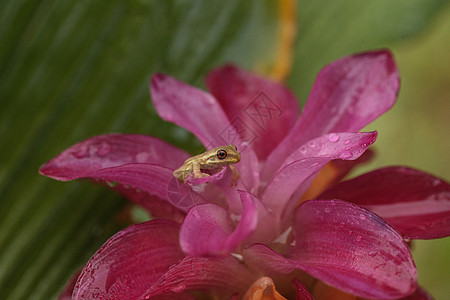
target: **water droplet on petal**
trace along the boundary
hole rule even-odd
[[[178,277],[180,278],[175,278],[176,282],[174,282],[170,289],[172,289],[170,290],[176,293],[179,293],[186,289],[186,282],[184,277]]]
[[[349,151],[346,151],[342,152],[339,156],[339,158],[344,159],[349,159],[353,157],[353,154]]]
[[[442,182],[438,179],[434,179],[432,184],[433,186],[437,186]]]
[[[105,142],[102,142],[102,143],[97,150],[96,153],[98,156],[103,157],[107,155],[110,152],[111,148],[109,144]]]
[[[106,183],[108,187],[113,188],[117,186],[118,184],[118,182],[114,182],[108,181]]]
[[[136,155],[135,160],[136,158],[136,162],[140,163],[144,163],[148,162],[151,157],[151,154],[147,152],[140,152]]]
[[[362,240],[362,237],[358,235],[356,238],[356,241],[359,242]]]
[[[330,208],[326,207],[325,209],[324,207],[324,212],[327,213],[329,213],[331,211]]]
[[[361,220],[365,220],[366,218],[367,217],[363,214],[360,214],[359,217]]]
[[[193,210],[192,209],[191,214],[196,220],[201,220],[202,217],[201,216],[197,210]]]
[[[315,142],[313,141],[309,141],[308,144],[308,146],[312,148],[315,147]]]
[[[307,151],[305,146],[301,146],[300,148],[300,152],[302,153],[306,153],[306,151]]]
[[[378,252],[379,251],[369,251],[368,255],[372,257],[376,256]]]
[[[328,137],[329,141],[334,142],[340,141],[338,140],[340,139],[339,135],[335,134],[336,133],[332,133],[328,135]]]
[[[350,139],[346,139],[348,140],[345,140],[344,144],[347,145],[350,143]]]
[[[88,157],[90,155],[89,150],[89,146],[87,145],[83,145],[77,149],[75,149],[69,153],[71,154],[75,157],[79,159]]]

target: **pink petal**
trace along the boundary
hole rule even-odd
[[[324,193],[320,198],[334,199],[335,198],[345,200],[367,208],[384,218],[406,238],[430,239],[450,236],[450,185],[444,181],[424,172],[404,167],[389,167],[370,172],[353,179],[341,183]]]
[[[150,214],[152,218],[159,219],[163,219],[175,221],[181,223],[185,216],[185,212],[190,206],[194,205],[192,198],[190,198],[190,204],[187,208],[186,205],[182,205],[178,202],[178,198],[171,194],[170,202],[162,199],[156,196],[153,196],[146,192],[139,189],[135,189],[130,187],[117,184],[113,189],[134,203],[142,207],[147,210]],[[187,193],[182,195],[186,198],[192,197],[193,196]],[[177,194],[181,197],[180,193]]]
[[[206,83],[210,91],[220,103],[228,117],[232,122],[239,119],[242,123],[246,125],[240,133],[241,137],[245,140],[251,141],[254,150],[260,159],[264,160],[281,140],[285,137],[296,121],[299,111],[298,102],[294,95],[287,88],[280,84],[231,65],[227,65],[210,72],[207,77]]]
[[[284,215],[289,215],[289,213],[295,206],[298,201],[298,197],[290,197],[295,193],[301,195],[308,187],[311,181],[324,166],[330,161],[335,159],[354,160],[358,158],[369,146],[375,142],[377,135],[377,131],[365,133],[334,133],[320,137],[307,143],[291,153],[284,163],[282,168],[278,171],[268,185],[262,197],[263,203],[276,215],[280,216],[284,209]]]
[[[422,287],[418,286],[415,292],[407,297],[401,298],[401,300],[433,300],[433,297],[425,291]]]
[[[310,140],[327,133],[336,132],[354,132],[361,129],[392,107],[396,99],[399,86],[399,79],[397,69],[391,53],[385,49],[380,51],[369,52],[351,56],[335,61],[324,68],[317,77],[305,107],[299,119],[287,136],[270,155],[263,171],[263,178],[271,176],[290,152]]]
[[[138,204],[149,210],[154,217],[161,217],[179,220],[182,213],[166,201],[177,203],[179,199],[168,199],[167,184],[173,179],[172,170],[180,166],[188,156],[185,152],[158,139],[142,135],[126,134],[109,134],[94,137],[72,146],[42,166],[40,170],[40,174],[59,180],[65,181],[80,178],[90,178],[101,182],[119,192],[133,202]],[[165,185],[166,190],[162,189]],[[141,177],[146,175],[150,177]]]
[[[311,200],[303,203],[296,212],[294,225],[295,235],[295,244],[287,258],[263,245],[254,245],[246,250],[244,254],[245,259],[282,273],[288,273],[296,269],[301,269],[330,285],[360,297],[382,299],[394,299],[407,296],[416,289],[417,273],[410,251],[400,235],[381,218],[369,211],[347,202],[336,200]]]
[[[333,181],[329,185],[334,185],[341,181],[344,178],[353,171],[354,168],[370,162],[372,161],[376,154],[374,150],[374,148],[369,148],[358,158],[355,160],[334,160],[332,165],[336,168],[337,174]]]
[[[236,249],[256,228],[258,217],[253,197],[246,192],[240,191],[243,209],[241,218],[236,227],[225,209],[217,205],[211,204],[203,204],[197,205],[190,209],[184,221],[180,231],[180,244],[184,252],[190,255],[196,256],[209,255],[225,255],[230,253]]]
[[[250,237],[246,239],[246,244],[261,243],[267,243],[274,240],[281,234],[279,221],[267,207],[257,198],[250,194],[246,194],[253,199],[257,213],[258,220],[257,221],[257,226],[255,230]]]
[[[232,185],[232,177],[233,175],[229,167],[224,167],[220,172],[208,177],[195,179],[185,180],[190,184],[200,184],[208,182],[214,185],[210,184],[204,187],[194,186],[194,187],[204,199],[208,199],[209,203],[217,204],[220,206],[227,207],[228,214],[241,215],[242,213],[242,203],[241,199],[243,195],[241,190],[245,190],[245,187],[239,180],[237,186]],[[277,220],[274,216],[260,200],[250,194],[246,194],[253,199],[252,200],[256,207],[258,222],[257,230],[247,239],[247,243],[263,242],[267,242],[272,240],[279,235],[279,228]],[[223,202],[216,201],[220,199],[224,199],[226,200]]]
[[[91,144],[97,145],[104,137],[100,136],[75,145],[71,147],[52,160],[45,164],[40,170],[41,174],[55,179],[64,181],[82,178],[89,178],[113,188],[129,198],[134,202],[140,204],[151,201],[148,196],[155,196],[186,212],[194,204],[205,202],[201,196],[194,192],[188,187],[184,185],[180,185],[178,180],[172,174],[173,170],[159,165],[145,163],[154,160],[158,162],[165,160],[171,161],[170,156],[164,158],[162,154],[154,154],[153,160],[150,156],[143,160],[144,155],[137,155],[133,157],[142,157],[134,163],[125,163],[134,159],[129,154],[134,151],[132,142],[125,144],[124,148],[116,147],[110,147],[118,151],[111,151],[109,156],[102,157],[92,154],[100,151]],[[162,142],[153,147],[149,145],[149,149],[156,149],[163,152],[172,153],[179,152],[173,157],[177,165],[183,164],[179,162],[181,157],[185,158],[185,154],[176,148],[171,149],[163,146],[166,144]],[[135,136],[107,135],[108,141],[110,137],[119,142],[133,140]],[[79,153],[80,150],[87,156],[78,158],[72,153]],[[174,161],[168,164],[174,165]],[[143,206],[148,208],[149,204]],[[130,149],[127,154],[126,149]],[[142,191],[144,194],[139,195]],[[151,138],[151,140],[159,141]],[[167,205],[164,209],[168,209]]]
[[[140,296],[150,287],[168,270],[170,266],[182,259],[184,255],[178,245],[178,235],[179,225],[173,222],[158,220],[130,226],[116,234],[105,243],[90,260],[83,270],[76,284],[73,295],[73,300],[86,299],[110,299],[121,300],[136,299]]]
[[[401,236],[381,218],[369,211],[352,204],[337,200],[314,200],[303,203],[297,210],[294,217],[294,231],[296,243],[292,257],[303,264],[307,272],[328,284],[361,297],[393,299],[411,294],[416,287],[417,279],[417,273],[412,256],[407,245]]]
[[[145,293],[145,297],[156,296],[170,292],[178,293],[187,290],[212,289],[216,292],[224,293],[229,295],[237,291],[243,293],[246,289],[256,278],[246,267],[232,256],[227,256],[223,257],[186,257],[180,262],[170,268],[159,280],[156,284]]]
[[[94,137],[74,145],[70,147],[56,157],[45,164],[40,169],[41,174],[57,180],[66,181],[82,177],[86,174],[103,169],[131,163],[143,163],[160,165],[170,169],[174,169],[180,166],[188,156],[185,152],[158,139],[142,135],[130,134],[108,134]]]
[[[235,166],[239,170],[242,179],[250,190],[258,186],[259,180],[259,164],[255,153],[248,145],[247,141],[242,140],[237,132],[241,131],[240,126],[243,124],[237,123],[231,123],[228,119],[217,100],[209,94],[201,90],[184,83],[173,78],[162,74],[155,74],[152,79],[150,88],[150,92],[156,109],[161,118],[174,123],[192,132],[203,144],[208,149],[222,145],[233,144],[237,147],[241,154],[241,162]]]
[[[230,300],[240,300],[239,294],[238,293],[234,293],[229,299]]]
[[[148,193],[166,201],[182,211],[186,211],[191,207],[196,204],[205,202],[201,195],[193,191],[187,186],[179,183],[177,179],[173,177],[172,170],[154,165],[142,164],[129,164],[113,168],[103,169],[87,175],[84,177],[93,178],[102,182],[111,183],[109,182],[118,183],[125,188],[129,187],[135,189],[136,192],[143,191]]]
[[[213,147],[232,143],[235,141],[228,141],[223,139],[221,133],[229,127],[230,123],[227,117],[215,98],[211,95],[201,90],[163,74],[156,74],[152,77],[150,89],[151,96],[155,107],[160,117],[167,121],[172,122],[190,131],[207,147]]]
[[[169,181],[173,178],[171,170],[166,168],[155,165],[143,164],[128,164],[121,166],[103,169],[86,174],[79,174],[79,178],[91,178],[99,181],[108,183],[112,186],[116,183],[138,190],[141,190],[158,197],[162,199],[168,199],[167,192],[167,188]]]
[[[236,183],[233,178],[233,172],[229,166],[225,166],[218,172],[207,177],[201,178],[194,178],[196,179],[188,178],[186,181],[187,184],[192,185],[192,189],[193,189],[200,193],[203,198],[208,200],[209,203],[214,203],[226,207],[230,213],[242,215],[242,205],[240,196],[238,190],[247,190],[246,186],[239,179]],[[212,183],[207,185],[201,185],[205,183]]]
[[[314,300],[314,299],[305,286],[302,285],[301,282],[296,279],[294,279],[293,282],[294,285],[296,290],[296,300]]]

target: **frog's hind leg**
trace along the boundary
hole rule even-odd
[[[232,165],[229,166],[232,171],[232,175],[231,182],[230,186],[236,186],[237,184],[237,182],[240,177],[240,175],[237,169]]]
[[[183,165],[183,166],[177,169],[173,172],[174,177],[178,179],[183,183],[192,171],[192,164],[188,164],[187,166]]]

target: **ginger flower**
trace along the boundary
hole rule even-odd
[[[338,60],[325,67],[319,74],[301,114],[295,96],[284,86],[230,65],[212,71],[205,80],[209,93],[162,74],[153,75],[150,87],[151,98],[160,117],[192,132],[207,149],[230,144],[235,145],[240,153],[240,162],[234,164],[240,175],[236,185],[232,184],[233,175],[228,165],[204,178],[190,177],[182,183],[172,174],[191,155],[161,140],[148,136],[128,134],[110,134],[93,137],[71,147],[41,167],[41,174],[62,181],[85,178],[103,183],[149,211],[154,220],[129,226],[110,238],[92,257],[59,298],[66,299],[321,299],[335,293],[353,300],[357,297],[373,299],[428,299],[429,295],[417,285],[417,273],[411,253],[405,239],[429,239],[448,236],[450,232],[450,188],[448,183],[424,172],[404,167],[390,167],[377,170],[347,181],[339,182],[353,166],[367,158],[367,149],[377,139],[377,132],[358,132],[366,125],[391,108],[396,99],[399,86],[398,72],[391,54],[384,50],[355,55]]]

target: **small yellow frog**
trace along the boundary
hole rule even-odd
[[[193,178],[202,178],[210,175],[201,172],[202,169],[207,170],[213,170],[218,169],[228,164],[233,172],[232,185],[235,184],[239,176],[238,171],[231,165],[240,162],[240,154],[235,145],[230,144],[230,145],[216,147],[210,150],[187,159],[184,164],[173,172],[174,177],[184,182],[192,171],[194,175]]]

